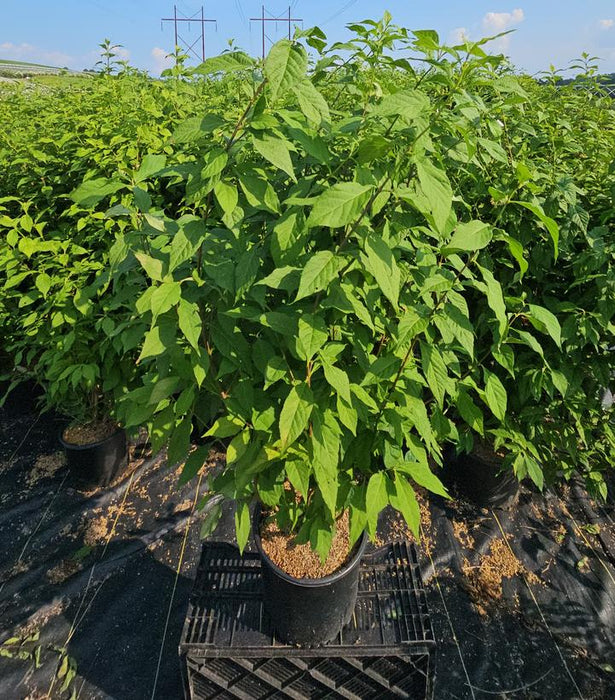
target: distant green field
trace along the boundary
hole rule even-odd
[[[0,59],[0,78],[9,78],[15,80],[27,79],[37,84],[44,85],[48,87],[66,87],[70,85],[79,83],[85,78],[89,77],[89,74],[76,71],[69,71],[64,68],[45,65],[22,61],[4,59]]]
[[[39,64],[22,61],[10,60],[4,59],[0,59],[0,67],[3,65],[18,66],[22,66],[42,68],[56,70],[60,70],[59,68],[42,64]]]

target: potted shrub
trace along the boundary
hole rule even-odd
[[[261,68],[246,55],[235,51],[207,61],[196,72],[236,77],[250,95],[241,114],[207,115],[180,128],[182,140],[191,142],[199,168],[186,172],[186,200],[200,216],[173,220],[161,213],[155,225],[126,232],[113,272],[116,286],[134,285],[142,290],[134,315],[150,323],[139,358],[147,381],[124,397],[121,410],[129,422],[146,415],[159,444],[168,443],[173,461],[189,454],[194,405],[208,396],[222,411],[207,435],[230,440],[223,470],[209,484],[212,493],[235,501],[237,543],[243,551],[251,534],[251,506],[255,503],[256,541],[264,552],[265,575],[283,574],[268,607],[283,640],[304,644],[322,643],[336,634],[353,603],[335,604],[328,629],[315,629],[310,622],[324,598],[332,605],[331,587],[343,588],[328,559],[332,550],[341,555],[341,572],[351,574],[366,534],[375,537],[379,513],[389,504],[403,515],[412,531],[419,536],[419,511],[413,485],[448,495],[429,465],[442,463],[442,445],[464,434],[485,435],[484,409],[499,422],[506,410],[506,390],[493,367],[505,365],[516,315],[508,311],[499,282],[489,270],[489,250],[508,257],[508,266],[520,265],[518,250],[496,226],[503,210],[516,205],[512,193],[491,209],[477,205],[483,191],[461,198],[444,166],[458,132],[472,134],[477,125],[465,101],[497,79],[497,62],[475,44],[453,48],[439,64],[436,32],[408,32],[392,26],[387,15],[381,22],[354,25],[357,36],[343,47],[351,55],[342,60],[335,47],[328,51],[319,29],[308,32],[305,39],[322,55],[310,74],[306,50],[297,42],[284,40],[275,45]],[[408,60],[395,61],[387,53],[398,42],[427,58],[436,68],[418,77]],[[466,300],[472,295],[485,300],[480,323],[490,338],[475,349],[476,323]],[[185,460],[185,479],[196,473],[204,461],[198,449]],[[321,573],[326,594],[306,598]],[[203,529],[209,533],[221,508],[210,510]],[[290,612],[278,612],[280,599],[299,605]],[[311,571],[306,570],[306,547],[316,553]],[[489,96],[496,105],[508,99],[495,88]],[[486,131],[491,151],[500,144]],[[543,213],[536,209],[535,222],[541,226]],[[471,165],[488,169],[479,158]]]
[[[6,342],[10,383],[4,399],[14,390],[22,390],[23,382],[33,382],[43,391],[38,403],[42,410],[55,410],[67,423],[60,436],[74,480],[80,485],[88,487],[108,485],[126,462],[126,435],[112,416],[115,398],[128,386],[135,371],[126,334],[121,334],[120,318],[109,305],[105,277],[104,255],[84,255],[88,252],[77,243],[63,240],[59,232],[44,239],[39,230],[29,237],[26,232],[7,241],[4,256],[10,260],[7,291],[2,299],[2,309],[12,320]]]

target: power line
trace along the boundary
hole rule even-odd
[[[348,2],[335,13],[322,23],[323,26],[327,24],[341,15],[351,8],[359,0],[351,0]]]
[[[266,40],[273,43],[270,37],[265,32],[266,22],[273,22],[277,23],[282,22],[288,24],[288,38],[291,39],[291,21],[303,22],[303,18],[296,18],[291,16],[291,6],[288,7],[288,16],[274,16],[262,5],[261,18],[250,18],[250,22],[261,22],[262,50],[262,57],[264,61],[266,50]],[[265,12],[272,16],[270,17],[265,17]]]
[[[246,22],[246,18],[242,7],[241,0],[234,0],[235,4],[236,7],[241,21],[244,23]]]
[[[202,6],[200,10],[196,12],[190,17],[186,16],[183,12],[179,11],[180,17],[178,17],[177,5],[174,5],[174,16],[171,18],[161,18],[161,26],[166,22],[173,22],[174,26],[175,47],[179,46],[181,42],[188,52],[193,54],[199,60],[205,61],[205,27],[207,23],[215,23],[217,26],[217,20],[213,19],[206,19],[204,15],[204,7]],[[188,28],[190,31],[190,23],[200,24],[201,28],[201,33],[192,44],[187,40],[183,38],[179,32],[179,27],[183,23],[188,23]],[[201,56],[193,49],[200,40],[201,44]]]

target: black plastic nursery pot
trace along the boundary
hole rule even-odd
[[[519,490],[519,483],[511,469],[503,469],[503,460],[494,453],[488,454],[484,450],[479,454],[475,453],[456,455],[453,448],[445,453],[444,462],[443,481],[447,484],[451,485],[465,498],[479,507],[484,508],[492,507],[507,508],[512,506],[517,501]]]
[[[109,485],[120,472],[126,462],[127,446],[126,432],[119,427],[113,434],[101,441],[85,445],[76,445],[65,441],[60,433],[60,440],[65,452],[68,466],[72,477],[78,485],[89,488]]]
[[[367,543],[367,535],[365,531],[355,546],[347,564],[326,577],[315,579],[298,579],[285,572],[272,562],[263,550],[260,534],[260,528],[263,518],[260,509],[256,507],[253,520],[254,539],[262,562],[263,592],[263,603],[280,642],[305,647],[319,646],[332,640],[351,619],[356,604],[361,559]]]

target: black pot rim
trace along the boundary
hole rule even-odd
[[[349,561],[343,566],[327,576],[320,578],[296,578],[286,572],[273,562],[265,552],[262,546],[260,534],[260,525],[263,514],[259,505],[254,509],[253,522],[253,532],[256,546],[261,557],[265,560],[267,564],[279,577],[288,582],[306,588],[315,588],[328,585],[335,582],[346,575],[351,570],[360,564],[361,559],[367,543],[367,532],[364,530],[359,538],[352,548]]]
[[[94,443],[90,443],[83,445],[79,445],[65,441],[63,438],[63,434],[66,428],[61,428],[59,435],[59,440],[63,448],[75,451],[80,451],[87,450],[101,446],[107,443],[116,437],[120,433],[125,433],[125,429],[119,426],[112,434],[105,438]]]

